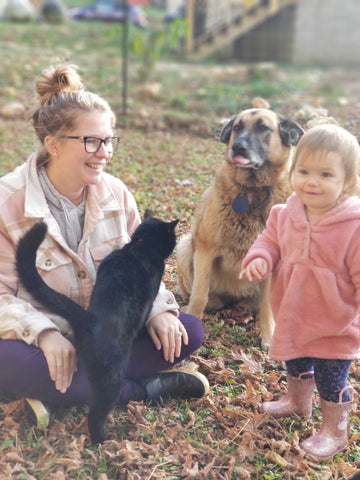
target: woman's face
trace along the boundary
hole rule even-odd
[[[85,186],[90,185],[96,185],[100,180],[102,172],[112,156],[112,151],[111,142],[107,147],[102,142],[98,151],[94,153],[88,153],[85,149],[84,140],[71,138],[64,138],[54,139],[49,136],[47,145],[50,156],[50,160],[47,167],[47,172],[50,179],[59,192],[68,197],[71,201],[78,200],[76,195],[81,195]],[[111,125],[111,120],[108,114],[100,112],[93,112],[83,114],[78,118],[77,125],[74,129],[65,133],[64,137],[70,136],[73,137],[97,137],[103,139],[113,136],[113,131]]]

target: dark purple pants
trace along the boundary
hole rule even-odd
[[[0,340],[0,396],[9,399],[17,399],[25,397],[37,399],[53,405],[75,405],[89,402],[91,393],[90,385],[83,367],[79,365],[68,390],[64,394],[57,391],[49,375],[47,363],[42,351],[36,347],[27,345],[25,342],[17,340]],[[130,400],[141,400],[138,396],[138,388],[133,379],[137,377],[145,377],[170,368],[174,365],[164,360],[162,350],[157,351],[149,335],[146,334],[134,342],[130,356],[127,372],[118,396],[118,404],[125,404]],[[188,333],[189,341],[188,345],[182,345],[181,356],[175,359],[175,363],[179,363],[190,355],[200,347],[204,340],[204,327],[198,318],[188,314],[180,313],[180,319]]]

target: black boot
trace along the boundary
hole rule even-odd
[[[200,398],[208,394],[210,389],[207,378],[201,373],[196,371],[170,370],[138,380],[146,392],[146,397],[145,401],[152,403],[158,403],[162,400],[177,399],[183,399]]]
[[[360,480],[360,472],[357,473],[348,480]]]

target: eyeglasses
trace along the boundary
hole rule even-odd
[[[73,139],[78,139],[84,142],[84,148],[87,153],[96,153],[100,149],[102,144],[109,150],[113,152],[117,149],[119,144],[120,138],[116,136],[103,139],[97,137],[85,136],[63,136],[60,138]]]

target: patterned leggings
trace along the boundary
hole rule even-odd
[[[323,359],[304,357],[285,362],[288,374],[295,377],[306,372],[310,372],[306,375],[302,375],[302,379],[314,377],[316,385],[321,398],[329,402],[338,403],[347,402],[351,400],[351,393],[350,388],[346,388],[348,375],[351,363],[351,360],[330,359]]]

